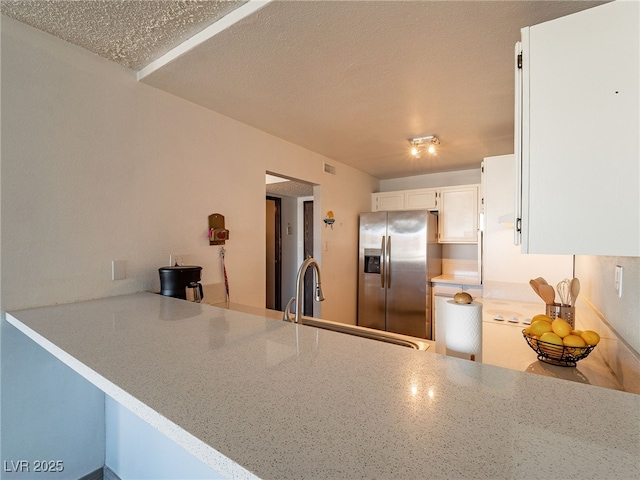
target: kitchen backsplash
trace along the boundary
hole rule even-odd
[[[502,282],[485,280],[483,283],[483,298],[489,298],[507,300],[535,303],[540,303],[540,313],[545,313],[545,304],[540,298],[532,289],[528,283]]]
[[[470,276],[479,277],[479,272],[480,266],[478,256],[478,246],[475,244],[444,244],[442,247],[442,273],[459,276]]]
[[[615,330],[639,355],[640,349],[640,257],[577,256],[576,257],[576,276],[581,280],[581,296],[584,296]],[[623,266],[622,297],[618,297],[615,289],[614,278],[615,265]]]

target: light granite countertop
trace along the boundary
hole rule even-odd
[[[475,286],[481,286],[481,282],[479,276],[462,275],[448,274],[441,274],[441,275],[431,278],[431,283],[446,284],[460,285]]]
[[[487,365],[239,312],[146,293],[11,312],[6,319],[48,351],[208,465],[229,478],[327,479],[372,478],[386,479],[407,478],[525,478],[628,479],[640,477],[640,396],[628,393]]]

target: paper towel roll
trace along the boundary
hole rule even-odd
[[[446,354],[452,356],[469,359],[473,357],[475,361],[482,361],[482,304],[478,302],[473,302],[469,304],[458,304],[451,300],[443,302],[444,307],[443,318],[446,332],[445,336]]]

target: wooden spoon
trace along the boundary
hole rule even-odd
[[[580,283],[578,279],[579,278],[573,278],[570,284],[570,288],[571,306],[575,307],[576,302],[580,291]]]
[[[534,291],[538,296],[540,295],[539,288],[539,284],[533,279],[532,278],[529,282],[530,285]]]
[[[541,298],[545,301],[545,303],[549,305],[553,305],[555,302],[555,291],[552,286],[543,284],[539,286],[539,290]]]

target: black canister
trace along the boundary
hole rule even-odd
[[[160,281],[161,285],[161,295],[169,296],[186,300],[186,287],[193,282],[200,282],[202,267],[198,266],[168,266],[159,268]]]

